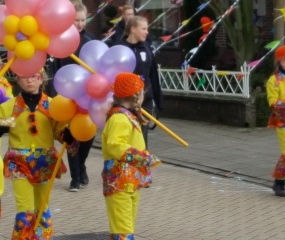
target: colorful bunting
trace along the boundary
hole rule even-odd
[[[198,7],[196,8],[200,11],[206,7],[210,2],[210,1],[207,2],[202,4]]]
[[[196,87],[198,88],[196,89],[198,89],[203,86],[206,82],[205,76],[204,78],[203,76],[199,81]]]
[[[284,20],[285,22],[285,8],[281,8],[283,9],[279,9],[282,14]]]
[[[238,5],[240,0],[236,0],[220,18],[219,16],[219,19],[212,27],[207,36],[207,37],[204,38],[200,44],[199,43],[198,50],[196,51],[196,55],[199,49],[213,32],[217,27],[219,23],[221,23],[224,18],[230,14],[228,13],[231,13],[235,6]],[[195,55],[195,54],[192,54],[187,61],[189,63]]]
[[[120,20],[121,22],[122,17],[118,17],[118,18],[108,21],[113,24],[117,24]]]
[[[230,72],[222,71],[217,71],[217,73],[216,71],[217,75],[222,76],[230,75],[231,73]]]
[[[187,76],[191,76],[190,75],[195,73],[197,69],[192,67],[189,67],[187,70],[187,74],[186,72]]]
[[[159,38],[161,39],[165,42],[168,42],[172,37],[172,35],[166,35],[168,36],[163,36]]]
[[[240,73],[238,74],[236,74],[236,78],[239,80],[241,80],[244,76],[244,74]]]
[[[185,26],[190,22],[191,18],[188,19],[184,20],[180,23],[182,24],[180,25]]]
[[[270,50],[276,48],[280,43],[280,41],[276,40],[278,41],[273,41],[265,45],[265,48]]]
[[[198,10],[198,11],[194,13],[194,15],[189,18],[182,21],[180,27],[171,35],[173,36],[181,31],[182,28],[186,26],[190,22],[192,18],[199,14],[201,10],[202,10],[209,4],[211,0],[207,2],[202,4],[197,8]],[[188,33],[181,35],[177,38],[172,39],[165,36],[161,37],[161,38],[164,42],[159,46],[158,45],[157,50],[164,46],[166,42],[170,42],[169,43],[178,39],[182,37],[186,36],[192,32],[189,32]],[[161,14],[150,24],[148,25],[150,26],[165,14],[166,14],[168,10],[166,12]],[[164,41],[164,38],[165,39],[169,40],[168,41]],[[191,31],[193,32],[195,31]]]
[[[260,59],[253,61],[249,63],[248,64],[249,67],[254,67],[260,63]]]

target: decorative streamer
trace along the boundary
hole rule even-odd
[[[151,0],[148,0],[147,2],[142,5],[138,8],[135,8],[135,10],[137,13],[143,9]]]
[[[176,41],[176,40],[187,36],[193,33],[202,29],[206,24],[205,24],[200,27],[188,32],[184,33],[177,37],[170,40],[170,39],[172,36],[172,35],[160,37],[164,42],[155,49],[154,53],[158,51],[160,48],[169,43]],[[194,49],[191,49],[185,57],[190,53],[192,53],[191,51]],[[216,18],[218,19],[216,19],[212,21],[217,21],[220,17]],[[196,51],[198,48],[197,46]]]
[[[159,15],[155,20],[148,25],[149,28],[151,26],[159,20],[170,11],[178,6],[175,4],[173,5],[164,12]]]
[[[162,47],[162,46],[166,45],[166,42],[170,43],[170,41],[169,40],[176,34],[180,32],[182,29],[183,28],[198,14],[211,2],[211,0],[207,2],[202,4],[197,8],[198,10],[198,11],[194,13],[191,17],[187,19],[182,21],[180,26],[178,28],[173,34],[165,36],[160,37],[164,42],[156,48],[156,51]],[[172,42],[180,38],[182,35],[176,38],[171,41]]]
[[[182,21],[181,24],[181,26],[171,35],[174,35],[179,32],[180,32],[180,30],[186,26],[191,20],[201,12],[204,8],[208,6],[211,1],[211,0],[207,2],[202,4],[198,7],[197,6],[198,11],[195,12],[191,17],[187,19]]]
[[[229,8],[220,18],[212,27],[207,36],[207,38],[206,36],[198,46],[198,48],[196,52],[192,55],[191,55],[187,61],[185,58],[187,65],[197,53],[202,45],[203,45],[208,38],[214,31],[217,27],[222,21],[223,19],[231,13],[234,8],[235,7],[237,6],[240,1],[241,0],[236,0]]]
[[[86,19],[86,22],[87,24],[91,22],[94,18],[96,16],[106,7],[112,2],[112,0],[108,0],[108,1],[101,3],[98,8],[96,12]]]
[[[274,22],[279,19],[282,18],[283,18],[284,22],[285,20],[285,8],[280,8],[282,9],[273,9],[276,11],[280,11],[282,15],[276,18],[275,18],[273,22]]]
[[[274,41],[275,43],[273,46],[271,41],[271,43],[272,47],[271,45],[272,48],[271,49],[269,48],[271,50],[269,51],[260,59],[252,62],[247,65],[252,66],[254,66],[249,70],[252,71],[267,57],[267,56],[277,48],[280,43],[284,40],[285,36],[279,41]],[[276,43],[279,42],[278,44]]]

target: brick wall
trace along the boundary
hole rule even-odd
[[[182,63],[184,59],[184,54],[181,49],[177,48],[169,49],[171,48],[165,48],[160,50],[160,51],[156,56],[157,62],[163,66],[161,67],[174,68],[180,68]],[[264,40],[269,43],[273,38],[272,32],[273,24],[273,1],[266,1],[266,11],[267,15],[264,18],[264,33],[265,31]],[[102,12],[97,14],[95,18],[87,25],[87,30],[93,33],[98,39],[102,39],[102,29],[105,24],[106,18]],[[226,32],[222,24],[217,28],[216,41],[216,45],[223,49],[226,45]],[[83,1],[86,5],[90,14],[94,14],[97,10],[101,2],[105,2],[104,0],[100,1],[88,0]],[[119,7],[129,2],[125,0],[116,0],[110,4]],[[219,63],[213,59],[210,65],[218,65]],[[118,10],[118,16],[120,16],[120,12]]]

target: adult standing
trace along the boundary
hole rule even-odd
[[[146,18],[139,16],[133,16],[128,22],[125,28],[124,37],[116,44],[124,45],[130,48],[134,52],[136,59],[136,66],[133,72],[139,75],[144,79],[145,85],[145,95],[144,100],[142,106],[146,111],[151,112],[153,105],[153,100],[159,110],[162,110],[163,105],[162,100],[162,95],[157,68],[157,65],[151,48],[149,44],[146,40],[148,35],[148,22]],[[148,124],[142,127],[144,139],[147,147],[148,145],[147,137],[148,133]]]
[[[78,152],[72,154],[68,152],[67,154],[71,178],[70,186],[68,191],[75,192],[79,191],[80,186],[87,186],[89,182],[89,178],[87,174],[86,167],[85,163],[92,145],[94,138],[83,142],[79,142]],[[85,30],[87,14],[87,9],[85,5],[81,3],[75,3],[74,5],[76,12],[76,18],[74,22],[75,27],[77,28],[80,34],[80,43],[77,49],[74,54],[78,57],[80,50],[84,44],[90,41],[95,39],[93,35]],[[53,63],[53,71],[56,72],[60,68],[66,65],[75,63],[75,61],[70,58],[66,58],[62,59],[56,59]],[[48,95],[53,96],[57,94],[52,83],[49,87]]]
[[[122,13],[121,17],[122,19],[118,22],[114,28],[114,32],[115,31],[111,38],[111,40],[113,44],[119,41],[122,37],[124,33],[126,24],[127,24],[130,19],[135,16],[135,11],[133,7],[134,6],[128,5],[124,5],[122,8]]]

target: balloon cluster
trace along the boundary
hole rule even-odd
[[[54,76],[54,86],[59,95],[54,98],[51,103],[50,111],[53,118],[60,121],[70,121],[70,129],[73,136],[78,140],[85,141],[92,138],[96,133],[97,127],[103,128],[105,124],[107,111],[109,110],[113,101],[113,95],[111,87],[117,74],[121,72],[133,72],[136,65],[136,59],[132,50],[125,46],[121,45],[114,46],[110,48],[103,42],[96,40],[92,40],[83,45],[80,51],[79,56],[80,60],[93,70],[93,74],[85,68],[77,64],[69,64],[59,69]]]
[[[6,0],[4,5],[0,5],[0,42],[8,51],[8,59],[15,55],[16,59],[10,68],[17,74],[27,76],[32,75],[40,70],[45,65],[47,53],[58,58],[63,58],[68,56],[76,50],[80,41],[80,37],[77,29],[73,24],[76,14],[75,8],[69,0],[10,0]]]

